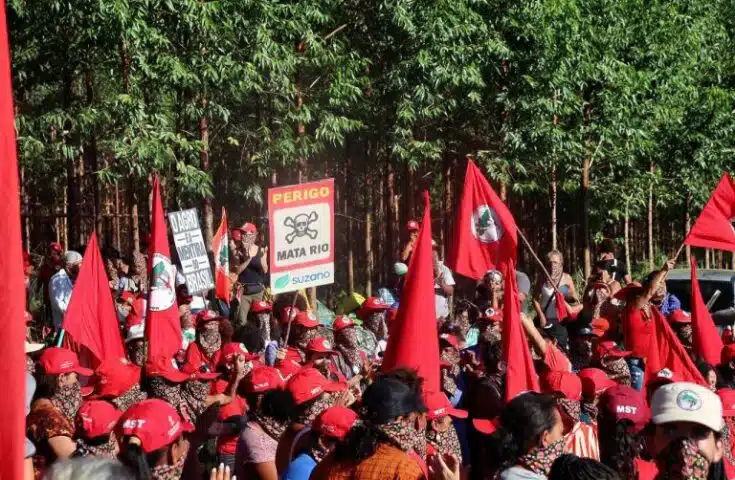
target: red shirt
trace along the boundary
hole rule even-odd
[[[550,342],[547,341],[546,353],[544,359],[544,363],[551,371],[570,372],[572,371],[572,367],[571,363],[565,354]]]
[[[195,342],[189,345],[186,352],[185,364],[193,371],[198,371],[202,365],[206,365],[210,372],[215,372],[221,354],[221,350],[218,350],[209,358],[197,343]]]
[[[279,371],[284,379],[290,378],[294,374],[302,368],[301,360],[301,356],[298,350],[293,347],[287,347],[285,358],[281,361],[276,361],[276,367]]]
[[[643,359],[648,357],[649,353],[649,347],[654,330],[652,319],[647,317],[644,311],[633,306],[629,305],[624,310],[622,314],[623,332],[624,336],[625,348],[633,352],[631,356]]]
[[[218,416],[219,421],[223,421],[233,416],[241,416],[248,410],[246,400],[237,394],[230,403],[220,408]],[[239,433],[232,435],[221,435],[218,437],[216,451],[221,454],[235,454],[239,436]],[[210,395],[224,394],[228,389],[230,384],[228,380],[219,379],[212,384],[210,391]]]
[[[634,460],[636,468],[638,472],[638,480],[655,480],[659,473],[659,470],[656,463],[636,458]]]

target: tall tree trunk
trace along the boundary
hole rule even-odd
[[[377,202],[375,220],[375,226],[386,226],[385,215],[385,185],[381,177],[377,177],[378,188],[377,195]],[[391,255],[386,250],[387,241],[386,234],[387,228],[377,228],[377,235],[374,235],[374,243],[377,254],[377,258],[386,259],[390,259]],[[387,275],[388,269],[385,264],[382,265],[378,264],[375,266],[379,269],[378,276],[378,281],[380,285],[386,285],[388,281]],[[376,142],[374,160],[376,165],[380,165],[378,159],[380,154],[380,150]]]
[[[130,222],[130,230],[133,252],[140,252],[141,239],[140,234],[139,209],[139,197],[136,189],[137,183],[135,178],[132,175],[128,177],[127,185],[128,207]],[[124,38],[121,38],[119,46],[121,65],[122,91],[128,93],[130,86],[130,66],[131,60],[127,52],[127,48]],[[122,248],[121,244],[118,248]]]
[[[507,205],[508,196],[507,193],[507,185],[504,181],[499,183],[500,197],[501,201]]]
[[[368,297],[372,296],[372,282],[374,270],[374,259],[372,247],[373,223],[373,219],[374,197],[372,177],[369,171],[366,176],[366,204],[365,227],[365,242],[366,266],[366,273],[365,290]]]
[[[385,189],[386,199],[386,230],[389,255],[387,255],[386,268],[389,269],[392,264],[393,259],[398,258],[400,228],[397,220],[398,214],[396,210],[395,195],[395,175],[393,165],[389,156],[387,156],[386,161]]]
[[[352,202],[349,201],[350,195],[343,194],[343,213],[347,221],[347,276],[348,292],[351,296],[354,292],[354,257],[353,234],[353,219],[349,207]],[[343,172],[343,178],[344,192],[347,192],[351,182],[352,173],[350,166],[351,162],[349,144],[346,144],[345,151],[345,156]]]
[[[705,249],[704,252],[704,256],[705,264],[704,268],[706,269],[710,269],[711,265],[710,264],[710,249]]]
[[[690,214],[692,196],[691,192],[687,192],[685,206],[684,236],[685,240],[688,235],[691,229],[691,212]],[[687,244],[685,248],[686,250],[686,257],[687,265],[690,265],[691,261],[691,257],[692,253],[691,246]]]
[[[203,94],[201,100],[203,112],[199,120],[199,129],[200,139],[202,146],[199,154],[202,171],[211,177],[210,166],[209,137],[209,127],[207,113],[207,96]],[[214,234],[213,225],[214,225],[212,197],[210,194],[205,194],[203,200],[204,237],[206,247],[208,252],[212,253],[212,239]]]
[[[555,166],[552,168],[550,189],[551,205],[551,227],[552,247],[553,251],[558,249],[557,210],[557,191],[556,170]]]
[[[588,150],[584,155],[582,168],[581,179],[582,217],[583,254],[584,256],[584,272],[585,278],[589,277],[591,273],[591,260],[590,237],[589,222],[590,200],[589,187],[590,189],[590,153]]]
[[[85,159],[92,169],[92,173],[91,177],[93,193],[93,211],[95,230],[100,238],[104,239],[103,219],[102,208],[101,194],[98,175],[99,171],[99,163],[96,139],[96,135],[93,130],[89,137],[88,142],[84,150]],[[88,107],[92,107],[94,100],[94,83],[91,71],[85,71],[85,78],[86,100]]]
[[[628,272],[632,272],[630,248],[630,224],[629,207],[626,201],[625,211],[624,224],[624,242],[625,258],[626,268]]]
[[[451,242],[453,242],[451,232],[452,232],[453,190],[454,159],[447,154],[444,159],[443,172],[443,183],[444,187],[443,206],[441,218],[441,233],[442,239],[441,243],[442,249],[442,258],[446,258],[450,248],[452,248]]]
[[[648,235],[647,239],[648,243],[648,256],[650,271],[655,268],[653,227],[654,229],[653,196],[653,180],[651,179],[649,186],[647,216],[647,231]],[[653,174],[654,170],[654,166],[653,162],[650,162],[649,167],[649,173]]]
[[[405,207],[405,212],[404,225],[409,220],[414,219],[415,213],[415,171],[407,163],[405,167],[406,181],[406,189],[404,193],[405,197],[404,203]]]

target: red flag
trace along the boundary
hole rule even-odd
[[[434,299],[434,273],[430,205],[428,192],[424,192],[424,217],[406,275],[396,320],[390,324],[390,333],[381,368],[385,372],[398,367],[414,368],[424,380],[424,392],[440,392],[439,378],[440,368],[438,339]]]
[[[229,304],[231,295],[231,285],[229,277],[229,241],[227,217],[225,209],[223,207],[222,212],[221,222],[217,231],[214,236],[212,244],[215,266],[215,276],[216,294],[217,298]]]
[[[0,448],[4,459],[0,464],[0,479],[23,479],[25,415],[24,398],[26,378],[23,342],[25,335],[25,298],[19,197],[18,172],[11,77],[5,10],[5,2],[0,7],[0,159],[0,224],[0,230],[4,244],[3,253],[0,257],[0,271],[4,283],[0,291],[0,309],[5,319],[3,326],[3,345],[0,349],[0,363],[6,388],[0,398]]]
[[[563,322],[568,319],[570,315],[563,295],[561,292],[555,292],[555,301],[557,314],[557,318],[559,322]]]
[[[696,260],[693,255],[691,258],[691,308],[693,343],[694,351],[698,357],[702,359],[711,365],[719,365],[721,356],[724,345],[722,339],[714,322],[703,300],[697,276],[697,269]]]
[[[648,357],[646,361],[646,368],[645,377],[647,382],[656,376],[658,372],[665,368],[676,374],[683,381],[697,383],[704,386],[708,385],[663,315],[657,308],[651,306],[650,310],[653,316],[653,333],[650,344]]]
[[[517,248],[517,227],[512,214],[494,191],[484,176],[470,158],[468,162],[461,202],[455,226],[453,239],[446,263],[449,268],[469,278],[481,279],[489,269],[498,269],[502,270],[501,266],[510,260],[515,261]]]
[[[97,236],[94,231],[90,237],[83,260],[62,325],[63,329],[71,336],[75,344],[79,344],[87,348],[94,356],[97,363],[94,366],[106,360],[118,360],[126,357],[124,349],[116,310],[110,290],[108,278],[98,245]]]
[[[725,173],[696,221],[685,241],[687,245],[724,250],[735,251],[735,228],[732,223],[735,218],[735,182]]]
[[[160,357],[171,358],[181,349],[182,337],[176,298],[175,281],[176,271],[170,260],[170,248],[168,242],[167,230],[160,193],[159,179],[156,175],[153,182],[153,201],[151,242],[149,248],[149,277],[150,281],[149,298],[147,304],[148,312],[145,325],[145,334],[148,344],[147,358],[151,359]]]
[[[505,400],[508,402],[524,391],[540,391],[538,376],[535,370],[530,350],[521,320],[520,304],[518,297],[514,263],[512,258],[505,267],[504,276],[505,294],[502,338],[503,344],[503,354],[506,365],[506,379]]]

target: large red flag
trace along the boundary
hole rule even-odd
[[[182,346],[182,336],[176,298],[175,281],[176,271],[170,260],[170,249],[168,241],[167,230],[161,198],[159,180],[156,175],[153,182],[153,201],[151,242],[149,248],[149,277],[150,281],[149,298],[147,305],[148,312],[145,325],[145,334],[148,344],[147,356],[149,360],[159,357],[172,358]]]
[[[468,159],[465,182],[460,206],[454,227],[453,239],[446,263],[449,268],[469,278],[481,279],[489,269],[502,269],[502,265],[511,260],[515,261],[517,249],[517,227],[512,214],[494,191],[484,176],[471,159]]]
[[[90,237],[70,301],[68,308],[63,320],[62,327],[72,338],[75,344],[79,344],[85,347],[94,355],[96,362],[93,367],[106,360],[118,360],[126,357],[124,349],[116,310],[110,290],[108,278],[98,245],[97,236],[93,231]]]
[[[4,282],[0,290],[0,310],[4,316],[2,346],[0,350],[0,370],[6,389],[0,397],[0,448],[4,459],[0,464],[0,479],[23,479],[23,464],[25,452],[24,437],[25,421],[24,397],[26,380],[24,347],[25,329],[25,296],[20,216],[18,174],[12,90],[5,10],[5,1],[0,7],[0,156],[0,231],[4,242],[3,253],[0,257],[0,272]]]
[[[424,192],[424,214],[422,223],[406,276],[396,319],[390,324],[390,333],[383,360],[381,370],[385,372],[398,367],[414,368],[424,380],[424,392],[439,392],[440,367],[438,337],[434,300],[434,271],[432,251],[432,238],[430,205],[428,193]]]
[[[685,241],[687,245],[724,250],[735,251],[735,228],[732,223],[735,218],[735,183],[729,175],[725,173],[696,221]]]
[[[651,307],[651,312],[653,316],[653,327],[654,331],[649,345],[649,355],[646,361],[646,370],[645,377],[647,382],[654,378],[662,369],[666,368],[677,375],[683,381],[697,383],[704,386],[708,385],[663,315],[657,308]]]
[[[223,207],[222,212],[221,222],[218,229],[213,238],[212,246],[215,264],[215,276],[216,294],[217,298],[229,304],[231,293],[231,285],[229,277],[229,243],[227,218],[225,209]]]
[[[504,267],[504,283],[505,287],[504,302],[504,313],[502,337],[503,345],[503,354],[506,365],[506,380],[505,399],[507,403],[521,393],[527,391],[540,391],[538,376],[534,366],[532,357],[521,320],[520,304],[518,297],[514,261],[510,260]]]
[[[696,260],[694,256],[691,257],[691,310],[693,342],[694,351],[698,357],[702,359],[711,365],[717,365],[720,363],[721,353],[724,346],[720,335],[702,297],[697,275],[697,269]]]

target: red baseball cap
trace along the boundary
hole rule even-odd
[[[242,238],[242,233],[240,229],[234,228],[236,229],[232,229],[231,234],[233,240],[236,241],[240,241]]]
[[[542,390],[546,393],[553,393],[557,392],[562,394],[567,399],[577,401],[581,399],[582,391],[582,386],[580,378],[575,374],[570,372],[554,371],[550,371],[541,376],[540,381]]]
[[[326,338],[321,336],[317,336],[308,343],[306,349],[308,352],[325,353],[333,353],[334,351],[330,342]]]
[[[259,355],[249,352],[243,343],[231,342],[223,345],[220,351],[219,365],[224,365],[232,361],[236,354],[243,356],[246,362],[259,358]]]
[[[735,360],[735,343],[730,343],[732,344],[725,345],[721,353],[721,365],[728,365],[731,361]]]
[[[448,334],[442,334],[440,337],[440,341],[442,341],[448,344],[454,348],[454,349],[459,350],[459,342],[458,338],[454,335]]]
[[[292,316],[294,321],[296,317],[301,311],[297,307],[285,306],[281,311],[281,318],[280,316],[281,323],[287,324]]]
[[[608,389],[618,385],[615,381],[611,380],[603,370],[595,368],[585,368],[580,371],[578,375],[580,379],[582,387],[582,392],[585,398],[592,399],[594,398]]]
[[[257,229],[256,227],[253,223],[247,222],[240,227],[241,231],[245,233],[257,233]]]
[[[81,367],[76,353],[68,349],[59,347],[51,347],[44,350],[39,359],[39,363],[46,374],[57,375],[73,372],[83,376],[91,376],[94,372],[90,369]]]
[[[667,368],[664,368],[647,380],[647,385],[661,385],[673,383],[683,382],[684,380],[682,377],[671,370]]]
[[[718,395],[721,401],[723,408],[723,417],[735,417],[735,389],[725,388],[717,391],[717,395]]]
[[[593,319],[590,324],[594,335],[598,337],[602,337],[606,334],[610,327],[610,323],[607,319],[600,317]]]
[[[632,296],[640,294],[643,290],[643,286],[638,282],[631,282],[623,288],[614,294],[614,298],[619,300],[626,301],[632,297]]]
[[[306,328],[314,328],[319,326],[319,322],[317,321],[316,317],[313,312],[298,312],[293,322],[296,324]]]
[[[472,420],[473,425],[477,431],[485,435],[490,435],[494,433],[500,425],[500,419],[501,418],[497,417],[492,419],[476,419],[478,418]]]
[[[219,321],[223,318],[212,310],[206,309],[197,313],[195,320],[195,324],[198,326],[202,325],[205,323],[213,321]]]
[[[95,390],[96,395],[100,397],[117,397],[125,393],[136,384],[140,382],[141,374],[141,368],[133,364],[126,361],[116,360],[109,360],[102,363],[95,372],[97,379]]]
[[[673,311],[669,314],[667,318],[670,323],[675,324],[690,324],[692,320],[690,315],[681,309],[678,309]]]
[[[62,252],[63,250],[63,248],[61,244],[56,242],[51,242],[48,247],[49,251]]]
[[[279,372],[276,368],[265,366],[264,366],[253,369],[245,378],[242,384],[245,391],[249,393],[260,393],[281,388],[284,386],[284,381]]]
[[[424,395],[424,402],[427,408],[427,419],[432,420],[437,419],[449,415],[455,418],[466,419],[468,416],[468,411],[454,408],[446,396],[443,392],[433,392]]]
[[[370,297],[364,301],[357,313],[358,318],[363,319],[369,314],[376,311],[384,311],[390,309],[390,305],[385,303],[378,297]]]
[[[332,326],[333,330],[337,332],[349,327],[353,327],[357,324],[348,316],[344,315],[340,315],[335,318]]]
[[[632,422],[632,429],[633,433],[641,431],[646,425],[650,418],[650,411],[643,393],[624,385],[617,385],[604,392],[600,399],[600,408],[604,409],[615,417],[617,421],[628,420]]]
[[[414,220],[409,220],[406,225],[406,227],[407,231],[411,232],[412,231],[417,231],[421,228],[418,222]]]
[[[181,371],[176,367],[174,359],[169,357],[158,356],[148,360],[146,364],[146,374],[150,377],[161,377],[174,383],[181,383],[190,379],[192,375]]]
[[[321,434],[342,441],[355,424],[359,417],[356,412],[346,407],[340,406],[334,406],[325,410],[316,417],[313,424],[312,429]]]
[[[83,438],[91,439],[110,434],[117,423],[123,412],[116,409],[113,405],[106,401],[102,400],[90,400],[84,402],[78,410],[76,419],[77,431],[82,433]]]
[[[317,369],[310,367],[304,367],[293,375],[288,381],[287,386],[292,395],[296,405],[300,405],[316,398],[326,392],[335,392],[344,390],[345,386],[330,381],[321,374]]]
[[[266,312],[272,312],[272,307],[270,303],[265,301],[256,301],[251,304],[250,310],[256,314]]]
[[[596,354],[598,359],[615,358],[622,358],[630,356],[633,352],[629,351],[620,350],[617,345],[614,341],[604,341],[597,344]]]
[[[119,420],[115,428],[115,432],[118,439],[128,436],[134,436],[140,440],[142,449],[145,453],[150,453],[169,445],[179,438],[183,432],[190,432],[194,430],[193,425],[184,421],[175,409],[166,401],[159,399],[149,399],[137,403],[129,407]]]

